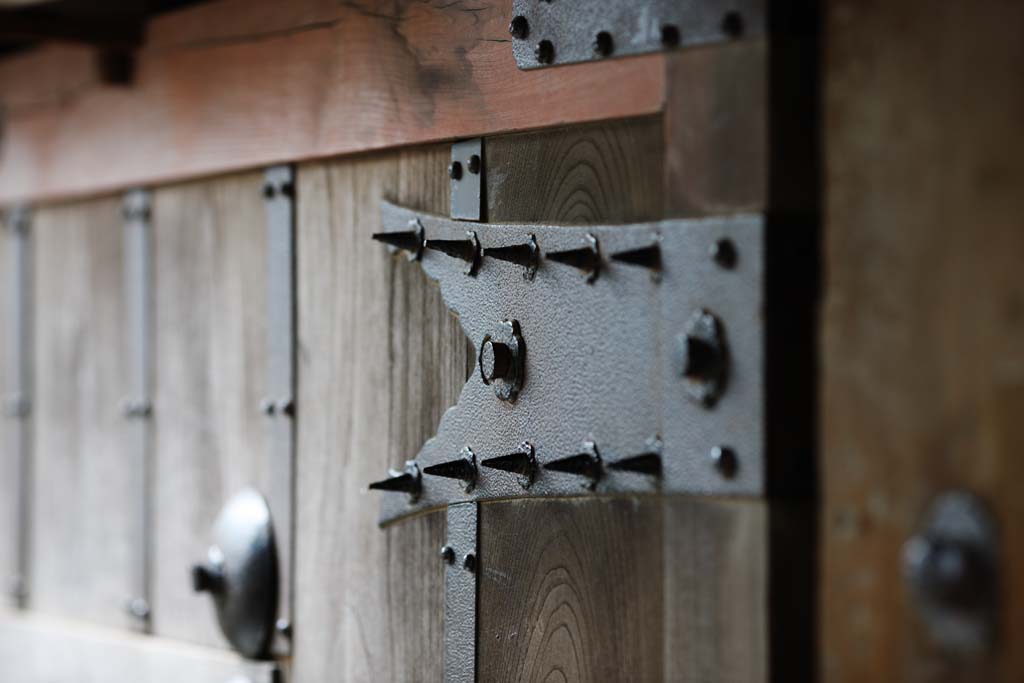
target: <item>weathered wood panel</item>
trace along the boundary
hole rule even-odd
[[[823,436],[824,470],[822,646],[825,680],[1016,681],[1024,677],[1024,601],[1024,498],[1020,494],[1024,428],[1024,278],[1020,277],[1024,248],[1024,158],[1022,77],[1024,4],[1011,2],[953,3],[864,3],[844,1],[828,3],[826,89],[827,210],[826,221],[827,296],[823,333]],[[983,658],[949,658],[928,641],[901,575],[901,550],[934,495],[951,488],[971,488],[993,508],[1000,528],[1000,638],[995,650]]]
[[[206,559],[211,526],[224,502],[247,485],[265,493],[270,487],[266,423],[259,406],[267,386],[267,263],[262,174],[253,173],[157,189],[153,194],[153,231],[155,274],[154,508],[153,549],[153,632],[201,644],[226,644],[218,628],[210,595],[193,593],[188,573],[192,564]]]
[[[508,31],[512,3],[502,0],[482,0],[474,3],[403,0],[382,6],[374,0],[341,3],[325,0],[281,3],[270,0],[225,0],[190,8],[154,20],[147,29],[148,44],[138,50],[134,84],[129,88],[100,85],[87,47],[51,47],[0,61],[0,101],[5,113],[4,147],[0,151],[0,201],[79,194],[281,162],[473,135],[655,113],[663,102],[664,59],[661,55],[525,72],[515,67]]]
[[[400,466],[433,432],[443,410],[455,400],[465,380],[471,355],[466,338],[442,303],[438,289],[405,257],[393,257],[369,236],[379,228],[379,203],[382,197],[441,214],[448,211],[447,145],[395,154],[300,166],[298,175],[299,397],[296,528],[295,680],[441,680],[444,568],[437,554],[446,534],[444,511],[422,515],[385,530],[377,528],[378,494],[366,491],[367,484],[386,475],[387,466]]]
[[[33,222],[34,257],[36,390],[33,413],[34,453],[32,503],[31,607],[42,612],[78,618],[111,626],[128,626],[129,620],[125,607],[133,589],[133,570],[142,560],[142,549],[133,546],[134,517],[140,492],[135,490],[129,458],[134,457],[120,405],[129,388],[125,284],[123,261],[123,224],[120,198],[112,197],[36,210]]]
[[[230,653],[202,647],[59,619],[0,612],[0,679],[13,682],[138,683],[223,683],[231,681],[246,681],[250,683],[271,683],[275,680],[272,663],[247,661]]]
[[[576,500],[535,500],[481,505],[479,536],[480,577],[478,587],[478,676],[480,680],[538,681],[657,680],[662,679],[662,625],[663,587],[661,502],[654,498],[642,499]]]
[[[758,501],[704,501],[672,496],[663,503],[664,580],[664,681],[769,681],[769,519],[768,504]]]

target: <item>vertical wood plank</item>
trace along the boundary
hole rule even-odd
[[[704,501],[672,496],[663,502],[664,550],[664,681],[767,681],[769,661],[768,505],[760,501]]]
[[[225,501],[247,485],[266,493],[270,471],[264,419],[258,406],[266,388],[267,349],[266,246],[262,173],[251,173],[157,189],[153,194],[153,229],[155,272],[155,356],[154,427],[155,476],[153,606],[152,627],[156,634],[209,645],[227,645],[218,628],[210,595],[192,593],[189,568],[206,557],[212,523]]]
[[[1024,283],[1020,268],[1024,250],[1024,140],[1019,129],[1024,116],[1022,81],[1024,4],[1016,3],[864,3],[828,2],[826,80],[827,213],[825,254],[828,277],[823,333],[823,602],[821,616],[825,680],[1016,681],[1024,677],[1024,590],[1024,500],[1019,491],[1024,462],[1020,456],[1024,435]],[[901,575],[901,551],[933,497],[953,487],[973,490],[989,504],[1000,528],[1000,638],[993,651],[979,657],[950,657],[929,640]]]
[[[40,611],[113,626],[128,626],[126,602],[132,596],[133,578],[140,550],[132,546],[136,495],[127,458],[132,456],[120,404],[130,387],[127,363],[126,306],[123,265],[123,224],[119,196],[36,210],[33,226],[35,257],[34,285],[37,304],[35,316],[36,392],[33,414],[34,452],[31,583],[31,607]]]
[[[658,680],[662,679],[662,518],[658,499],[532,500],[481,504],[479,546],[478,678],[482,680],[535,681]]]
[[[369,493],[365,486],[415,454],[434,430],[443,410],[454,402],[464,383],[472,354],[458,324],[443,305],[437,287],[402,256],[392,256],[369,236],[379,229],[379,203],[382,197],[441,214],[448,211],[447,145],[396,153],[300,166],[298,175],[299,399],[296,529],[296,625],[293,663],[296,680],[441,680],[444,569],[437,554],[445,536],[445,511],[424,514],[383,530],[377,527],[379,493]]]

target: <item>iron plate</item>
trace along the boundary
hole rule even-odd
[[[445,563],[444,664],[444,682],[449,683],[473,683],[476,679],[476,637],[477,577],[480,571],[480,560],[477,549],[478,539],[478,503],[456,503],[448,507],[446,547],[450,552],[442,553]]]
[[[291,633],[291,574],[294,471],[295,414],[295,174],[292,165],[279,165],[266,169],[264,186],[267,248],[268,341],[267,390],[273,418],[267,421],[271,482],[268,497],[276,531],[276,543],[280,581],[279,634]],[[290,641],[278,637],[273,648],[279,655],[290,651]]]
[[[520,70],[655,52],[667,49],[716,43],[742,37],[763,35],[766,30],[766,4],[764,0],[642,0],[627,3],[620,0],[513,0],[512,52]],[[550,61],[538,55],[538,47],[543,40],[550,44]]]
[[[31,433],[32,379],[32,270],[31,213],[27,207],[16,207],[6,214],[4,223],[8,233],[4,236],[9,242],[6,287],[13,319],[5,321],[8,355],[5,359],[12,383],[10,395],[5,397],[4,418],[12,421],[6,430],[10,441],[4,445],[10,457],[15,458],[14,476],[17,482],[14,525],[10,537],[15,544],[13,566],[3,568],[6,589],[13,605],[23,607],[27,604],[30,548],[31,480],[31,458],[32,438]]]
[[[420,510],[463,500],[550,495],[586,495],[584,477],[542,469],[544,464],[582,452],[585,442],[595,443],[605,464],[645,452],[654,438],[662,442],[662,478],[607,468],[594,486],[595,493],[656,491],[757,496],[764,494],[764,218],[758,215],[738,215],[729,217],[664,221],[620,226],[479,225],[476,230],[483,248],[523,243],[532,233],[543,252],[577,248],[589,233],[597,238],[606,260],[593,284],[581,270],[543,258],[534,279],[523,279],[522,266],[485,257],[475,277],[465,275],[462,261],[427,249],[419,262],[426,273],[440,283],[443,298],[479,351],[481,341],[503,320],[517,320],[528,350],[526,380],[514,403],[500,400],[475,371],[467,381],[456,405],[444,413],[435,436],[426,442],[415,459],[420,468],[455,459],[465,446],[471,448],[479,461],[519,451],[523,441],[533,445],[539,469],[527,493],[516,474],[482,467],[474,489],[466,494],[459,481],[424,475],[422,491],[415,501],[397,493],[382,493],[382,523]],[[692,386],[678,374],[676,351],[677,337],[697,310],[709,310],[720,320],[730,359],[728,386],[712,407],[691,399]],[[381,209],[384,230],[404,230],[410,221],[420,220],[429,239],[446,239],[464,235],[463,225],[445,218],[421,214],[384,202]],[[658,243],[661,251],[660,279],[651,278],[647,268],[615,262],[610,255]],[[730,238],[741,257],[732,269],[722,268],[709,254],[720,238]],[[725,478],[708,455],[718,445],[735,452],[737,468]],[[401,463],[411,454],[395,453],[392,458]]]
[[[127,599],[126,608],[139,630],[148,631],[150,624],[151,539],[148,530],[152,528],[151,435],[151,423],[152,371],[151,355],[152,345],[152,262],[151,195],[147,190],[137,189],[127,192],[123,199],[124,229],[125,286],[127,301],[129,365],[131,395],[123,401],[124,417],[133,419],[127,426],[132,452],[131,470],[134,509],[132,533],[133,563],[133,592]]]
[[[450,201],[452,218],[473,221],[483,220],[483,184],[484,167],[482,138],[474,138],[453,143],[451,150],[451,168],[458,168],[457,174],[450,171],[451,194]],[[471,160],[475,156],[477,160],[476,171],[471,170]],[[456,239],[465,239],[464,235],[459,235]]]

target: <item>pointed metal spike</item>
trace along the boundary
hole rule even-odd
[[[475,453],[468,447],[464,447],[458,459],[433,465],[423,468],[424,474],[462,480],[468,493],[475,485],[478,474]]]
[[[544,464],[544,468],[548,470],[584,476],[590,480],[588,487],[592,489],[603,475],[603,467],[595,445],[588,441],[584,446],[583,452]]]
[[[390,470],[388,478],[380,481],[371,483],[368,488],[374,490],[402,492],[409,494],[412,501],[419,497],[422,487],[421,477],[419,468],[415,461],[407,461],[403,470]]]
[[[485,248],[483,252],[485,257],[489,257],[523,266],[526,270],[524,276],[531,280],[539,265],[540,253],[535,236],[530,234],[526,243],[506,246]]]
[[[461,240],[447,240],[437,239],[424,241],[424,247],[430,249],[438,251],[467,262],[466,274],[475,275],[479,267],[481,256],[481,248],[475,232],[467,231],[467,239]]]
[[[421,244],[417,231],[397,231],[395,232],[382,232],[373,234],[372,239],[407,251],[414,252],[420,248]]]
[[[402,473],[395,476],[391,476],[383,480],[371,483],[368,488],[373,490],[396,491],[404,492],[412,494],[420,491],[420,480],[415,475],[408,473]]]
[[[661,270],[661,259],[660,246],[656,243],[648,246],[634,249],[626,250],[611,254],[610,258],[615,261],[630,265],[640,266],[653,270]]]
[[[614,462],[610,462],[607,466],[611,469],[661,477],[662,468],[661,457],[659,453],[649,452],[624,458]]]
[[[534,471],[536,467],[535,459],[531,453],[518,452],[499,456],[488,458],[481,461],[481,466],[489,468],[522,475],[527,475]]]
[[[411,260],[417,260],[422,256],[424,237],[424,229],[421,222],[414,218],[409,221],[409,230],[405,231],[379,232],[372,235],[373,239],[408,252]]]
[[[592,283],[597,278],[600,271],[601,259],[597,239],[592,235],[586,235],[588,245],[580,248],[546,253],[545,257],[550,260],[574,267],[588,274],[587,281]]]
[[[537,472],[537,464],[534,447],[529,442],[525,441],[520,444],[518,452],[493,457],[480,461],[481,466],[518,475],[519,484],[526,490],[531,487]]]
[[[429,239],[425,241],[424,246],[428,249],[439,251],[448,255],[471,263],[476,258],[476,249],[472,240],[451,240]]]

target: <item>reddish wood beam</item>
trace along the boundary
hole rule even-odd
[[[393,2],[386,13],[372,0],[337,5],[313,0],[286,5],[270,0],[246,2],[226,0],[159,18],[149,25],[147,41],[138,54],[133,88],[103,86],[91,68],[83,68],[81,49],[51,46],[0,62],[0,102],[3,130],[0,139],[0,203],[72,197],[293,160],[330,156],[423,142],[659,112],[663,106],[665,79],[662,55],[526,72],[516,69],[507,32],[511,3],[502,0]]]

